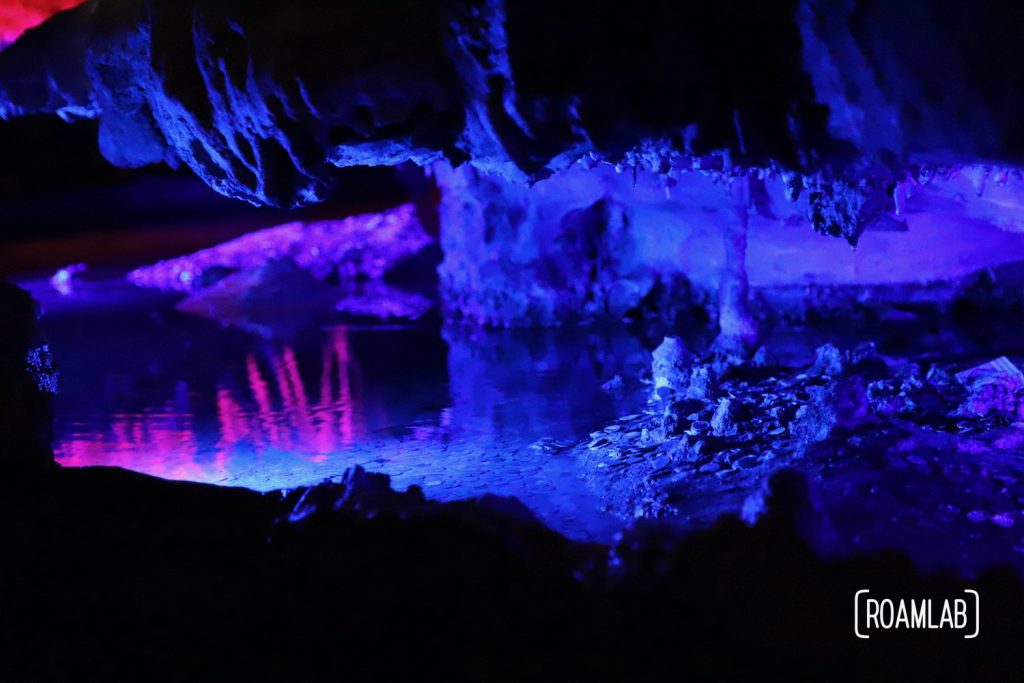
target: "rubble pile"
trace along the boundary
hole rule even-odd
[[[712,521],[719,512],[736,511],[769,475],[781,468],[792,467],[820,477],[840,470],[854,483],[857,468],[876,470],[880,478],[913,466],[930,476],[939,472],[946,483],[957,481],[971,491],[973,475],[1017,478],[1014,458],[1007,458],[1024,440],[1024,422],[1019,421],[1024,402],[1020,370],[1006,357],[960,370],[950,364],[888,358],[867,342],[844,351],[828,343],[816,349],[814,362],[798,368],[779,364],[764,346],[749,360],[739,360],[714,351],[693,359],[678,340],[669,338],[654,351],[650,382],[654,392],[644,412],[620,418],[574,449],[591,483],[603,494],[610,510],[625,516],[655,517],[676,516]],[[964,467],[956,456],[965,452],[973,457]],[[947,487],[936,485],[934,495],[942,496]]]

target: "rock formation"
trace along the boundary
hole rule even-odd
[[[793,214],[819,232],[857,244],[866,230],[905,230],[908,213],[987,214],[984,192],[1010,184],[1015,202],[1024,142],[1016,131],[1022,103],[1013,97],[1019,62],[1011,35],[1024,19],[1011,3],[940,3],[925,21],[912,4],[863,1],[695,4],[650,0],[640,7],[572,2],[555,7],[535,0],[390,0],[374,3],[243,2],[236,0],[95,0],[57,15],[0,53],[0,115],[6,118],[39,113],[99,119],[99,147],[114,164],[129,167],[152,163],[185,164],[217,191],[255,203],[294,206],[324,199],[342,166],[409,164],[435,167],[442,193],[448,259],[441,272],[450,315],[494,325],[553,324],[576,317],[618,316],[656,295],[649,282],[694,277],[688,268],[664,269],[651,254],[564,255],[559,263],[525,262],[574,231],[602,243],[631,231],[630,215],[644,204],[624,190],[629,178],[646,173],[658,178],[665,192],[710,178],[712,185],[690,200],[726,208],[710,222],[726,226],[719,300],[724,337],[753,340],[741,225],[753,214],[784,223]],[[615,201],[598,192],[587,213],[558,186],[592,191],[577,169],[624,171]],[[470,257],[455,252],[479,241],[483,272],[462,272]],[[780,201],[766,199],[764,185],[783,187]],[[912,33],[912,41],[896,34],[899,26]],[[978,197],[961,193],[965,181]]]

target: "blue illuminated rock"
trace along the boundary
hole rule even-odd
[[[100,148],[118,165],[182,161],[216,190],[248,201],[290,206],[322,199],[330,189],[333,166],[467,161],[510,182],[543,179],[579,161],[661,171],[685,168],[726,175],[743,174],[751,167],[788,169],[791,194],[809,193],[817,230],[855,241],[865,226],[882,218],[882,204],[897,199],[904,181],[967,164],[982,186],[990,172],[972,164],[1013,164],[1024,158],[1024,145],[1015,131],[1024,103],[1010,87],[1021,62],[1012,38],[1022,19],[1008,1],[985,7],[950,2],[943,13],[929,13],[912,3],[794,1],[767,5],[649,3],[639,12],[629,5],[491,0],[344,2],[307,7],[304,3],[176,0],[92,1],[26,33],[0,56],[0,112],[6,117],[43,113],[100,118]]]
[[[1024,102],[1008,84],[1021,75],[1014,31],[1024,22],[1011,3],[952,3],[926,17],[914,3],[804,1],[746,5],[649,2],[641,13],[624,4],[483,0],[304,3],[178,0],[97,1],[55,16],[0,53],[0,116],[42,114],[99,119],[99,148],[115,165],[184,164],[218,192],[255,203],[297,207],[328,196],[338,167],[406,164],[432,167],[442,188],[442,293],[451,316],[496,326],[550,325],[602,316],[639,315],[665,292],[705,304],[716,287],[723,343],[745,351],[757,346],[759,327],[746,298],[767,280],[789,287],[852,282],[858,286],[955,279],[1015,259],[1021,248],[1021,208],[1024,144],[1017,132]],[[863,247],[873,258],[815,242],[806,227]],[[656,183],[662,204],[627,189]]]
[[[687,351],[682,341],[675,337],[665,337],[662,342],[652,353],[652,378],[656,393],[661,387],[673,391],[683,391],[690,382],[690,372],[693,361],[692,355]]]

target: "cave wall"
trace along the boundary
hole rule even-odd
[[[1021,160],[1019,42],[1010,39],[1024,24],[1024,13],[1009,1],[892,3],[859,0],[764,3],[685,3],[651,0],[632,5],[522,0],[385,0],[377,3],[245,2],[238,0],[94,0],[53,17],[0,52],[0,117],[40,114],[99,119],[98,148],[116,165],[183,164],[221,194],[258,204],[295,207],[330,197],[340,167],[409,164],[432,168],[442,190],[442,290],[450,316],[502,327],[626,315],[665,288],[686,296],[715,287],[727,255],[720,234],[742,215],[750,216],[746,273],[754,290],[806,286],[884,285],[951,281],[1014,261]],[[721,188],[751,183],[742,205]],[[813,232],[842,239],[828,244]]]
[[[726,261],[723,240],[726,227],[737,220],[734,199],[717,174],[685,173],[667,176],[649,171],[621,172],[604,163],[590,169],[580,165],[530,186],[514,184],[466,165],[456,168],[440,163],[433,171],[441,191],[441,243],[445,256],[439,270],[447,317],[492,326],[550,326],[579,320],[619,319],[652,307],[669,317],[694,304],[715,308],[714,290],[718,287]],[[766,174],[753,185],[745,267],[755,298],[766,305],[799,315],[805,306],[822,304],[809,290],[835,290],[837,301],[851,304],[868,292],[893,301],[924,300],[943,301],[952,291],[983,271],[1010,267],[1024,260],[1024,228],[1008,209],[1024,202],[1024,182],[1019,174],[996,172],[997,178],[980,187],[975,173],[952,173],[913,186],[898,207],[894,201],[885,211],[885,219],[863,233],[856,249],[842,240],[815,234],[811,228],[812,202],[807,193],[793,195],[783,174]]]
[[[891,3],[870,0],[688,3],[648,0],[633,5],[523,0],[385,0],[376,3],[244,2],[237,0],[93,0],[56,15],[0,53],[0,113],[5,118],[39,113],[100,119],[100,144],[114,164],[184,163],[219,192],[250,201],[287,206],[318,201],[328,193],[334,166],[465,161],[514,182],[536,181],[568,168],[587,154],[615,164],[651,163],[661,173],[678,162],[732,173],[777,166],[803,174],[824,174],[822,180],[870,181],[871,190],[889,194],[904,172],[919,164],[1017,163],[1024,154],[1017,123],[1021,109],[1018,34],[1024,15],[1012,1]]]

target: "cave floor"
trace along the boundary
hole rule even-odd
[[[1024,353],[1012,314],[953,315],[908,310],[881,320],[834,321],[800,329],[778,327],[754,360],[732,366],[714,354],[696,355],[688,362],[699,382],[653,394],[643,412],[620,418],[572,449],[592,485],[622,517],[670,518],[689,530],[707,527],[722,514],[735,514],[752,523],[764,508],[764,491],[770,476],[781,469],[797,469],[808,481],[816,512],[803,521],[804,531],[822,553],[839,555],[892,548],[908,553],[922,568],[974,574],[996,565],[1024,566],[1024,430],[1020,365]]]

